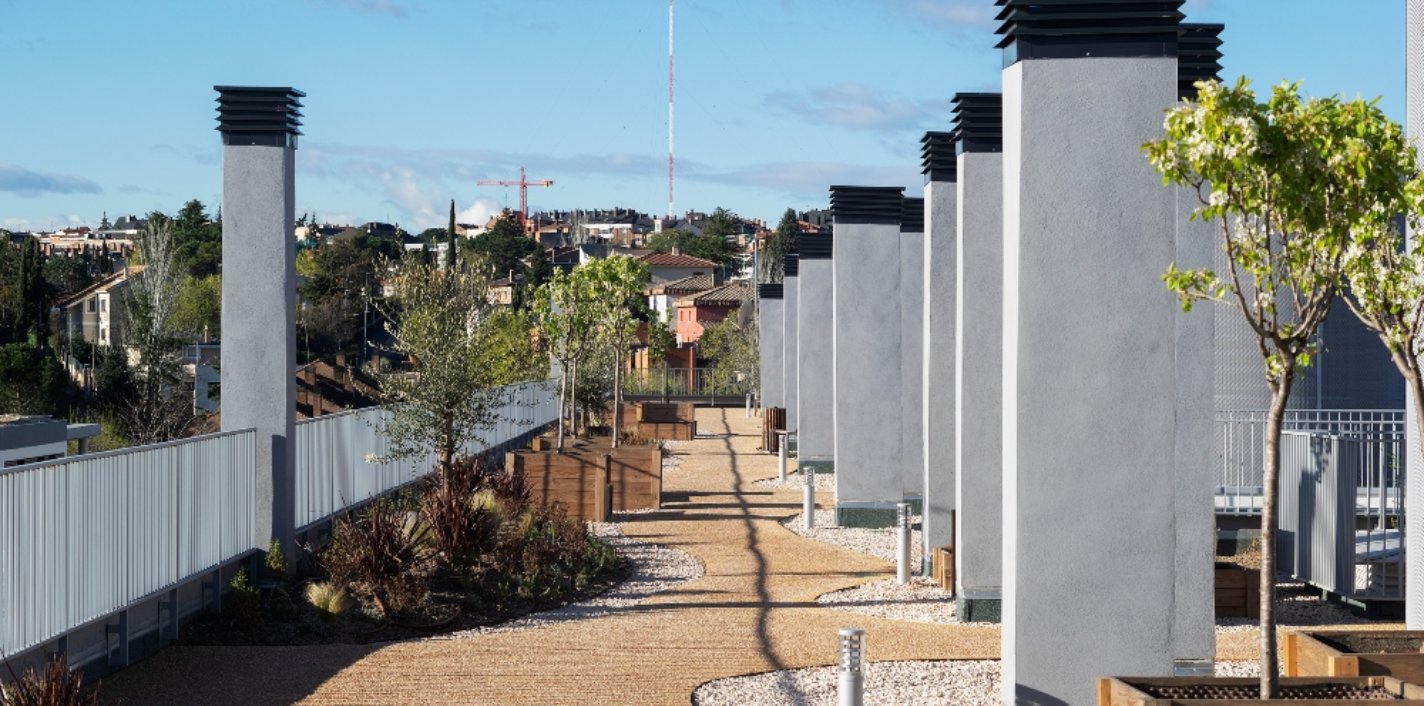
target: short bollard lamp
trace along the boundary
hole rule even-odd
[[[840,658],[838,680],[838,706],[862,706],[864,686],[864,630],[859,628],[841,628],[839,632],[840,650]]]
[[[805,467],[802,472],[804,481],[803,494],[803,514],[804,528],[808,530],[814,528],[815,498],[815,467]]]
[[[912,513],[910,503],[902,502],[897,504],[897,583],[903,585],[908,583],[910,578]]]
[[[787,444],[789,432],[785,430],[778,430],[777,434],[779,438],[778,449],[778,480],[784,483],[786,479],[787,459]]]

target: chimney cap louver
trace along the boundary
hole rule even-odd
[[[797,253],[788,253],[784,256],[783,263],[783,277],[789,277],[798,276],[799,268],[799,257]]]
[[[996,33],[1004,36],[995,47],[1004,49],[1004,67],[1028,59],[1053,59],[1091,57],[1176,57],[1179,26],[1184,16],[1180,10],[1183,0],[994,0],[1001,9],[996,18],[1001,24]]]
[[[1002,95],[998,93],[957,93],[952,100],[954,127],[953,132],[957,153],[972,152],[1002,152]]]
[[[798,260],[830,259],[833,255],[833,236],[829,232],[819,234],[804,234],[798,238]]]
[[[904,187],[877,187],[834,185],[830,187],[830,200],[834,223],[841,224],[870,224],[899,225],[901,218]]]
[[[950,132],[931,131],[925,133],[921,140],[922,169],[926,182],[957,182],[957,166],[954,133]]]
[[[783,299],[783,285],[780,283],[761,283],[757,285],[757,295],[759,299]]]
[[[305,93],[290,87],[218,86],[213,87],[220,94],[216,100],[218,104],[217,130],[222,134],[224,145],[255,145],[296,147],[301,124],[300,99],[305,97]]]
[[[902,202],[902,214],[900,227],[901,233],[924,233],[924,199],[920,197],[905,197]]]
[[[1179,39],[1178,64],[1179,97],[1185,100],[1194,100],[1197,94],[1194,84],[1198,81],[1219,80],[1219,74],[1222,68],[1220,61],[1223,55],[1220,49],[1223,43],[1220,35],[1224,28],[1222,24],[1184,23],[1181,27],[1181,34]]]

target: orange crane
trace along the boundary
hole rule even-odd
[[[528,233],[527,208],[527,188],[531,186],[550,187],[555,183],[551,180],[544,180],[530,181],[526,179],[525,168],[521,166],[520,171],[520,177],[518,181],[510,180],[480,180],[476,183],[481,186],[519,186],[520,200],[519,217],[521,229]]]

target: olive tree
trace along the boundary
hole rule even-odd
[[[622,370],[636,338],[639,321],[634,315],[634,310],[646,308],[639,294],[649,278],[649,271],[646,264],[628,256],[614,256],[588,263],[582,267],[588,279],[595,320],[605,341],[613,351],[612,381],[613,403],[613,425],[612,444],[615,449],[620,445],[623,380]]]
[[[1402,183],[1397,132],[1390,130],[1372,104],[1335,98],[1302,98],[1298,84],[1281,84],[1261,103],[1245,78],[1231,86],[1199,82],[1197,100],[1167,111],[1164,137],[1143,147],[1166,184],[1184,185],[1196,191],[1201,204],[1192,215],[1215,223],[1229,263],[1229,272],[1169,268],[1162,278],[1188,311],[1196,300],[1218,300],[1238,308],[1256,337],[1271,398],[1266,424],[1261,535],[1261,689],[1263,698],[1276,695],[1278,683],[1275,611],[1275,532],[1282,423],[1292,384],[1318,349],[1316,334],[1337,296],[1352,235],[1391,215],[1392,196]]]
[[[578,364],[590,353],[595,325],[595,316],[592,304],[592,289],[582,268],[577,268],[571,273],[555,270],[547,283],[536,289],[533,305],[534,316],[545,349],[559,366],[560,386],[557,443],[557,450],[562,451],[567,427],[566,411],[574,405],[565,403],[575,398]]]

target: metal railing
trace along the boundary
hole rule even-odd
[[[299,530],[328,519],[347,508],[393,490],[431,472],[437,462],[434,453],[424,458],[389,461],[374,460],[389,455],[389,441],[381,431],[390,414],[382,409],[365,409],[303,420],[296,426],[296,523]],[[501,389],[498,399],[497,421],[474,438],[467,440],[461,450],[464,455],[479,454],[523,436],[557,419],[557,403],[554,386],[545,380],[507,386]]]
[[[1359,470],[1362,486],[1379,485],[1378,496],[1389,498],[1398,488],[1394,485],[1402,459],[1399,442],[1404,432],[1404,412],[1400,410],[1286,410],[1282,430],[1333,435],[1365,441],[1364,464]],[[1266,411],[1217,411],[1217,462],[1218,474],[1215,490],[1217,512],[1225,514],[1259,514],[1261,507],[1265,445]]]
[[[251,551],[254,543],[255,432],[248,430],[202,436],[173,442],[0,470],[0,649],[12,656],[117,612]]]
[[[739,375],[730,371],[705,368],[641,368],[626,371],[625,394],[638,396],[695,397],[725,396],[730,397],[742,396],[753,391],[752,378],[747,375]]]

